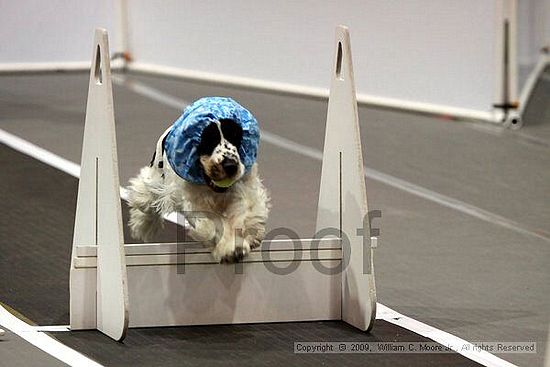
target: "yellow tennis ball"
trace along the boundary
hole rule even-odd
[[[221,180],[217,181],[213,181],[214,184],[219,187],[223,188],[227,188],[231,186],[234,182],[234,180],[229,178],[228,178]]]

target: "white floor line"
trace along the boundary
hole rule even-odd
[[[540,230],[532,229],[517,222],[467,203],[439,193],[371,168],[365,167],[365,174],[367,178],[374,180],[395,188],[436,203],[445,207],[450,208],[484,221],[507,228],[522,234],[532,236],[550,243],[550,234]],[[189,102],[167,94],[143,83],[136,81],[131,81],[127,78],[122,76],[118,76],[112,80],[117,84],[127,87],[129,90],[163,104],[177,109],[181,112],[189,103]],[[322,151],[308,146],[303,145],[267,131],[262,130],[261,135],[261,140],[286,150],[318,160],[322,160]]]
[[[70,175],[78,179],[80,175],[80,165],[55,154],[4,130],[0,128],[0,142],[19,152],[36,159],[44,163]],[[178,219],[175,213],[165,216],[165,219],[173,223],[178,224]],[[128,199],[128,195],[127,191],[124,187],[120,187],[120,193],[121,199],[126,200]]]
[[[78,178],[80,174],[80,166],[77,164],[40,147],[34,144],[8,132],[0,128],[0,142],[8,146],[17,151],[34,158],[48,165],[58,169],[74,177]]]
[[[486,351],[475,348],[473,344],[465,340],[443,331],[401,314],[377,302],[377,311],[376,318],[381,319],[398,326],[414,332],[420,335],[435,341],[456,351],[460,354],[469,359],[488,367],[515,367],[517,366],[500,358]]]
[[[23,339],[57,359],[71,366],[102,367],[100,364],[92,360],[80,353],[68,347],[41,331],[36,330],[33,326],[27,324],[7,311],[4,307],[0,306],[0,325],[9,330]]]
[[[550,234],[544,233],[540,233],[516,222],[496,214],[456,199],[433,191],[390,175],[381,172],[371,168],[365,167],[365,176],[370,179],[383,183],[387,185],[436,203],[445,207],[450,208],[484,221],[507,228],[520,233],[531,236],[550,242]],[[322,160],[322,151],[306,146],[300,144],[266,131],[262,131],[262,140],[271,144],[302,155],[318,160]]]
[[[122,75],[113,74],[111,78],[114,83],[128,88],[138,94],[160,103],[177,109],[182,113],[185,107],[192,103],[170,95],[149,86],[145,84],[128,78]]]

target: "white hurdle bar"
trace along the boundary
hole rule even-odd
[[[72,330],[97,329],[115,340],[123,341],[128,327],[148,327],[326,320],[342,320],[366,332],[373,327],[376,310],[376,295],[372,254],[377,240],[369,235],[368,210],[349,34],[347,27],[339,26],[336,30],[335,54],[328,108],[316,229],[321,238],[267,240],[240,263],[233,265],[216,264],[208,250],[197,242],[124,244],[120,198],[117,154],[107,32],[103,28],[95,31],[92,65],[90,78],[70,274],[70,325]]]

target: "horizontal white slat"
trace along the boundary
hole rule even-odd
[[[308,250],[304,251],[272,251],[268,252],[254,251],[241,261],[244,263],[257,262],[303,261],[320,260],[341,260],[341,249],[321,249],[317,251],[312,251]],[[160,254],[136,255],[126,256],[126,262],[127,266],[145,266],[187,264],[216,264],[210,253],[191,253],[181,254],[174,253],[170,254]],[[77,257],[74,262],[75,268],[95,268],[97,265],[97,257]]]
[[[190,253],[208,253],[210,252],[208,247],[199,242],[182,242],[178,243],[157,243],[135,244],[124,244],[126,256],[163,254]],[[268,241],[263,241],[261,246],[252,252],[265,251],[278,251],[303,250],[308,250],[312,248],[313,239],[276,239]],[[76,257],[93,257],[97,256],[97,246],[93,245],[80,245],[76,247]],[[314,246],[320,249],[340,249],[340,239],[336,238],[323,238],[325,239],[315,240],[319,242]]]

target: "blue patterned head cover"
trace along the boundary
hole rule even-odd
[[[256,119],[249,111],[230,98],[224,97],[205,97],[196,101],[185,109],[184,113],[174,122],[164,141],[164,151],[173,170],[182,178],[190,182],[198,184],[206,184],[203,175],[197,150],[203,130],[212,122],[230,118],[240,125],[243,131],[242,142],[238,150],[241,161],[245,168],[245,172],[249,172],[256,160],[260,136],[259,127]]]

